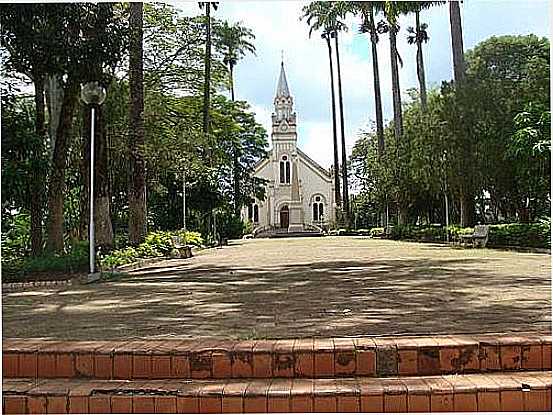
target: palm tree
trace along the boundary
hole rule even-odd
[[[250,41],[255,39],[255,36],[251,30],[236,23],[230,26],[226,20],[225,22],[215,28],[219,39],[219,43],[223,54],[223,63],[228,66],[230,78],[230,89],[232,102],[235,100],[233,73],[235,67],[240,59],[248,53],[256,54],[255,46]]]
[[[335,41],[336,60],[338,83],[338,97],[340,114],[340,118],[342,161],[343,202],[343,208],[345,215],[346,226],[349,227],[350,223],[349,195],[348,184],[347,159],[345,141],[345,135],[343,103],[340,62],[339,53],[338,32],[342,30],[347,31],[347,26],[341,22],[335,20],[334,25],[334,29],[331,34]]]
[[[130,16],[129,20],[131,35],[129,49],[130,118],[130,165],[129,202],[129,240],[131,244],[138,244],[143,241],[146,233],[146,195],[145,172],[145,162],[142,151],[145,140],[143,112],[144,112],[143,69],[143,3],[133,1],[130,5]]]
[[[456,89],[463,84],[465,77],[465,66],[463,46],[462,24],[461,19],[459,4],[457,0],[450,0],[449,5],[450,23],[453,61],[454,77]],[[460,221],[462,227],[472,226],[474,218],[474,196],[466,180],[462,180],[460,188]],[[464,163],[470,163],[469,156],[471,152],[469,140],[465,140],[462,158]]]
[[[380,11],[377,7],[380,3],[376,2],[362,1],[364,2],[351,2],[354,8],[351,11],[360,11],[362,18],[362,23],[360,29],[360,33],[370,33],[372,59],[374,88],[376,124],[378,144],[378,155],[380,159],[385,151],[383,117],[381,93],[378,60],[378,54],[377,50],[378,36],[374,20],[374,13]]]
[[[332,59],[331,35],[332,29],[328,20],[328,10],[330,3],[320,2],[313,2],[302,8],[303,15],[300,19],[307,18],[306,22],[310,26],[309,33],[309,38],[315,30],[322,29],[321,37],[326,41],[328,49],[329,57],[331,92],[332,123],[333,125],[333,149],[334,163],[333,167],[334,173],[335,201],[337,206],[341,206],[341,197],[339,175],[338,143],[337,138],[336,116],[335,103],[334,80],[334,75]]]
[[[450,23],[453,59],[454,77],[456,84],[460,83],[464,80],[465,74],[465,68],[463,46],[462,25],[459,4],[458,0],[449,0]]]
[[[408,43],[412,45],[415,44],[417,47],[416,61],[417,65],[417,75],[419,83],[419,88],[421,103],[421,107],[424,112],[427,108],[427,94],[426,87],[424,63],[422,49],[422,43],[428,42],[429,38],[427,30],[428,26],[426,23],[420,23],[420,13],[422,9],[426,9],[439,4],[443,4],[443,1],[424,1],[422,2],[410,2],[411,9],[415,14],[415,27],[410,26],[407,30],[409,34],[407,37]]]
[[[223,63],[227,65],[229,70],[231,100],[235,100],[234,82],[233,75],[234,68],[240,59],[245,56],[248,51],[255,55],[256,50],[254,45],[249,41],[255,39],[253,32],[249,29],[238,24],[230,25],[226,21],[215,29],[219,38],[219,43],[223,51]],[[234,207],[235,215],[239,217],[240,211],[240,200],[239,163],[238,147],[235,142],[233,145],[233,173]]]
[[[209,113],[210,103],[211,59],[211,6],[216,11],[218,7],[218,2],[211,2],[199,2],[199,6],[201,9],[205,9],[205,13],[206,41],[204,63],[204,86],[203,109],[203,131],[204,135],[207,135],[209,131]]]
[[[394,135],[397,142],[401,139],[403,131],[403,126],[401,102],[401,96],[398,63],[402,65],[401,58],[397,50],[397,34],[399,31],[398,19],[401,12],[401,3],[388,1],[384,4],[384,13],[386,21],[382,20],[377,23],[377,30],[379,34],[388,33],[389,37],[390,51],[392,87],[394,122]]]

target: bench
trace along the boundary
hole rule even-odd
[[[174,249],[174,253],[172,253],[171,257],[182,258],[188,258],[192,257],[192,252],[191,247],[190,245],[186,245],[180,236],[172,236],[172,242]]]
[[[489,234],[489,225],[475,225],[473,234],[463,235],[459,235],[459,242],[464,245],[469,242],[472,242],[473,247],[477,247],[479,244],[483,249],[486,245],[488,240]]]

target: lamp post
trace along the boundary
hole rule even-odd
[[[100,105],[104,102],[106,95],[106,89],[97,82],[89,82],[81,86],[81,98],[84,103],[91,106],[91,116],[90,161],[90,177],[89,200],[90,207],[89,218],[89,255],[90,275],[94,274],[95,270],[95,246],[94,223],[94,153],[95,131],[95,107]]]

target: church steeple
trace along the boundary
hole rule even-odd
[[[275,110],[273,116],[273,127],[277,126],[281,126],[283,121],[287,124],[287,126],[295,125],[296,119],[293,110],[293,99],[290,93],[283,62],[281,62],[280,75],[278,81],[275,99],[274,100]]]
[[[288,86],[283,62],[281,62],[281,68],[280,75],[277,88],[276,97],[289,97],[290,95]]]

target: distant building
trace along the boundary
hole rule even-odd
[[[267,180],[265,200],[258,200],[242,209],[242,219],[249,219],[257,227],[273,228],[280,231],[301,232],[314,229],[313,225],[323,228],[335,220],[334,186],[332,173],[322,167],[297,147],[297,131],[296,114],[293,110],[293,99],[289,91],[283,62],[282,64],[274,103],[275,108],[272,118],[271,148],[266,157],[257,164],[254,175]]]

